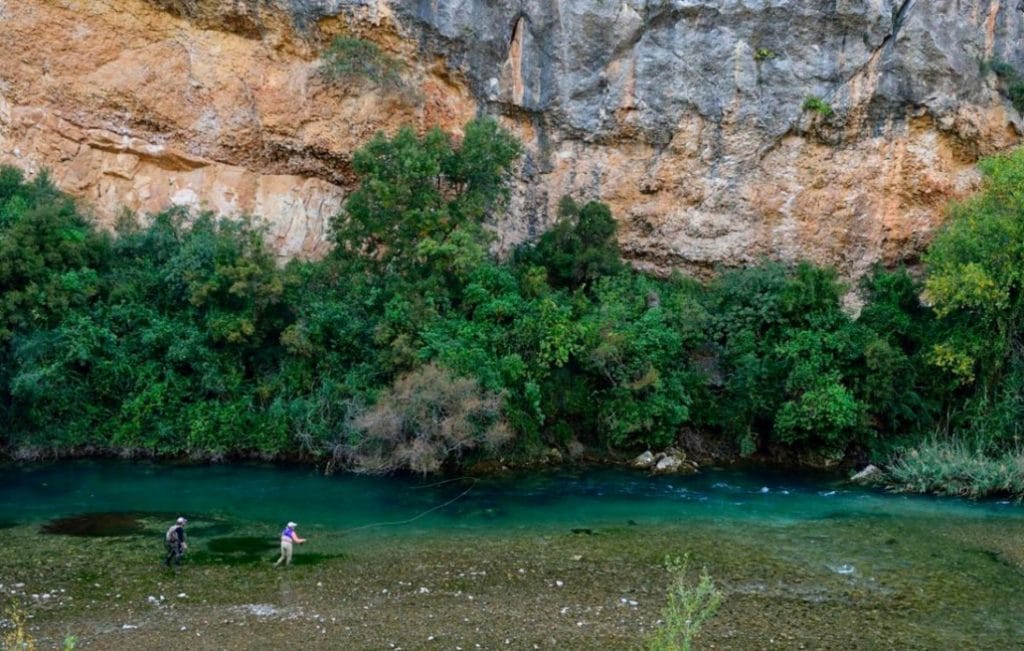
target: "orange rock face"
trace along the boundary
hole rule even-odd
[[[257,38],[205,27],[201,21],[187,20],[141,0],[111,2],[28,0],[0,3],[0,43],[17,45],[0,61],[0,163],[15,165],[32,172],[48,167],[59,187],[84,199],[102,223],[111,223],[123,209],[150,213],[178,204],[230,215],[253,215],[266,222],[270,241],[282,257],[316,257],[327,251],[327,221],[338,212],[352,178],[347,166],[350,154],[379,130],[392,131],[404,124],[457,129],[475,114],[476,104],[445,70],[439,75],[414,61],[409,75],[419,87],[386,92],[360,80],[328,81],[321,72],[316,51],[335,31],[374,28],[379,38],[390,34],[387,13],[366,12],[355,25],[339,21],[316,30],[308,41],[298,39],[290,17],[269,12],[259,17],[263,31]]]
[[[405,124],[456,131],[482,109],[499,115],[529,149],[506,214],[495,219],[502,249],[534,236],[550,223],[562,194],[608,202],[619,220],[622,250],[636,266],[659,274],[680,268],[700,273],[719,265],[744,265],[766,258],[834,263],[846,276],[857,277],[876,263],[914,262],[943,218],[947,203],[977,188],[977,158],[1020,144],[1020,116],[1002,99],[994,79],[974,78],[970,92],[958,94],[956,74],[927,81],[941,87],[933,106],[892,106],[901,65],[928,70],[913,57],[935,57],[930,14],[904,2],[889,26],[889,0],[844,3],[835,21],[864,22],[863,47],[848,55],[845,31],[832,36],[843,48],[819,56],[806,41],[814,13],[797,15],[782,33],[778,52],[763,48],[741,32],[770,33],[776,22],[743,26],[751,11],[729,16],[716,5],[666,15],[639,2],[540,4],[533,15],[509,13],[478,48],[493,60],[472,59],[478,17],[506,9],[504,1],[460,4],[435,0],[423,18],[412,1],[397,0],[349,3],[335,14],[300,18],[279,3],[192,0],[0,0],[0,140],[0,162],[36,171],[47,167],[60,187],[80,197],[106,225],[125,209],[148,213],[176,204],[264,220],[271,243],[283,258],[321,256],[328,248],[327,226],[355,181],[349,165],[351,154],[379,130],[390,132]],[[328,80],[318,56],[337,33],[367,38],[405,65],[402,88],[386,88],[365,79]],[[963,47],[992,59],[1021,21],[1001,5],[987,8],[942,0],[932,12],[978,36]],[[803,95],[824,87],[841,114],[830,119],[799,108]],[[728,40],[725,58],[677,74],[707,45]],[[682,58],[659,29],[683,39],[695,33],[677,27],[706,30],[711,41],[696,41]],[[922,51],[890,60],[894,44]],[[900,23],[917,19],[910,37]],[[593,61],[576,55],[590,46]]]

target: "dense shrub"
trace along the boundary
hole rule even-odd
[[[983,161],[984,188],[978,196],[954,207],[948,224],[936,237],[925,258],[929,272],[925,287],[936,314],[939,336],[929,352],[930,362],[947,373],[964,399],[963,408],[956,411],[950,426],[964,437],[991,450],[1018,443],[1024,426],[1024,278],[1024,149],[1014,153]]]
[[[807,96],[802,105],[802,110],[807,111],[812,111],[820,115],[825,118],[830,118],[834,113],[832,106],[826,101],[816,96]]]
[[[361,38],[338,36],[331,43],[322,55],[322,59],[325,73],[330,79],[362,78],[386,87],[399,87],[402,83],[402,65],[400,61],[382,51],[376,43]]]
[[[979,497],[994,494],[1014,496],[1018,500],[1024,498],[1024,453],[1018,448],[994,455],[978,448],[974,443],[952,438],[930,438],[904,451],[889,464],[884,481],[892,488],[899,491]]]
[[[352,460],[357,471],[371,473],[381,473],[405,470],[421,473],[433,472],[477,449],[492,453],[498,450],[511,439],[511,433],[501,417],[501,398],[498,394],[482,391],[474,379],[455,376],[431,363],[395,380],[395,384],[381,395],[375,406],[355,418],[355,427],[360,436],[343,454]]]
[[[925,433],[950,431],[988,459],[1016,450],[1024,417],[1024,347],[1021,343],[1024,246],[1024,153],[986,160],[981,195],[958,206],[925,258],[928,272],[923,285],[904,270],[875,270],[858,288],[865,305],[856,319],[841,307],[848,288],[830,268],[772,263],[723,272],[706,286],[678,277],[659,279],[634,272],[620,261],[615,220],[606,205],[565,198],[556,227],[503,262],[491,254],[488,222],[499,218],[520,145],[492,119],[469,123],[460,142],[438,131],[378,136],[353,158],[360,182],[333,225],[336,248],[325,260],[279,265],[252,224],[177,210],[121,223],[113,236],[102,234],[43,175],[29,182],[13,169],[0,169],[0,413],[7,446],[57,451],[82,449],[216,458],[233,454],[330,458],[336,450],[364,469],[432,471],[505,445],[520,455],[554,446],[637,450],[679,444],[684,431],[742,452],[840,458],[880,456],[921,442]]]

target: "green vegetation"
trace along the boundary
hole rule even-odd
[[[830,118],[834,113],[832,106],[822,98],[815,96],[807,96],[802,105],[802,110],[807,111],[813,111],[819,114],[825,118]]]
[[[668,602],[663,612],[662,622],[649,641],[647,648],[651,651],[689,651],[693,648],[694,642],[704,624],[715,614],[723,599],[722,593],[715,585],[706,568],[703,568],[696,586],[691,584],[688,574],[690,558],[687,554],[682,558],[666,558],[665,563],[671,577]]]
[[[491,235],[485,225],[507,199],[506,176],[520,154],[520,145],[492,119],[471,121],[460,144],[438,130],[375,137],[352,161],[361,183],[333,224],[334,252],[322,261],[277,265],[258,231],[246,223],[169,210],[142,223],[125,218],[111,236],[96,229],[43,175],[28,182],[13,168],[0,171],[0,407],[5,448],[27,454],[92,452],[220,458],[234,455],[318,459],[362,469],[432,471],[502,453],[528,456],[551,447],[633,450],[679,444],[682,431],[695,431],[715,449],[796,459],[889,458],[939,432],[988,459],[1016,453],[1024,420],[1024,287],[1024,152],[986,160],[984,192],[957,207],[925,257],[928,275],[921,283],[902,270],[875,270],[859,287],[865,305],[856,319],[841,308],[847,288],[832,269],[770,263],[724,272],[706,286],[678,276],[660,280],[635,272],[620,261],[615,220],[605,204],[563,199],[555,227],[502,262],[489,253]],[[1016,483],[981,482],[1004,490],[1017,492]]]
[[[1019,449],[1011,450],[993,455],[982,452],[975,443],[955,439],[947,440],[929,439],[901,455],[888,469],[887,483],[894,489],[909,492],[933,493],[971,497],[980,497],[991,494],[1024,496],[1024,453]]]
[[[399,60],[382,51],[376,43],[361,38],[338,36],[331,43],[322,56],[325,74],[331,79],[336,80],[362,78],[384,87],[398,87],[402,85],[402,65]]]
[[[1013,65],[997,59],[982,61],[981,70],[983,75],[989,72],[994,73],[1002,83],[1001,93],[1007,97],[1018,112],[1024,113],[1024,79]]]
[[[760,62],[776,58],[778,56],[777,53],[772,50],[765,48],[759,48],[755,50],[753,57],[755,61]]]

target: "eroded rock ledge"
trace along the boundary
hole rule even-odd
[[[272,242],[283,257],[323,255],[327,222],[353,183],[348,164],[352,152],[378,130],[438,125],[453,131],[479,111],[499,115],[529,146],[508,213],[496,221],[502,246],[534,235],[550,222],[559,196],[570,193],[609,202],[620,221],[623,250],[636,266],[659,273],[753,263],[764,257],[833,263],[856,277],[876,262],[914,261],[943,217],[945,204],[975,188],[977,157],[1011,148],[1021,140],[1022,121],[999,80],[981,64],[1000,59],[1024,71],[1024,14],[1011,2],[968,0],[844,0],[828,3],[797,0],[472,0],[235,0],[0,0],[0,42],[14,45],[0,63],[0,160],[34,171],[48,166],[61,187],[88,200],[102,219],[112,220],[122,207],[151,212],[175,202],[232,214],[257,214],[267,221]],[[339,33],[369,39],[406,64],[403,89],[383,89],[369,80],[328,81],[321,73],[317,54]],[[807,97],[818,97],[834,111],[830,116],[802,108]]]

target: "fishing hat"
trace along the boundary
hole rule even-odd
[[[289,521],[286,526],[290,528],[293,528],[297,526],[298,525],[294,522]]]
[[[187,519],[184,517],[178,517],[176,521],[176,524],[182,525],[187,523]]]

